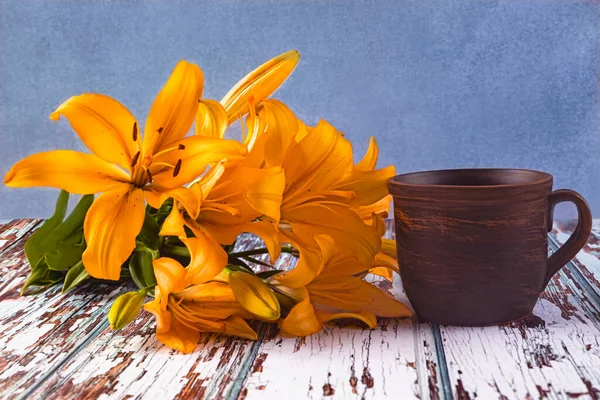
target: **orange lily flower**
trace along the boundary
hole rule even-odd
[[[265,166],[262,162],[262,143],[255,147],[259,125],[250,130],[243,142],[250,152],[249,156],[235,163],[214,165],[211,171],[190,187],[193,197],[180,207],[176,200],[171,214],[164,223],[161,235],[179,236],[190,250],[191,261],[188,267],[188,278],[195,283],[202,283],[211,279],[223,270],[227,263],[227,255],[220,245],[231,245],[240,233],[247,232],[254,233],[264,239],[274,262],[279,255],[280,247],[273,223],[278,224],[285,178],[279,162]],[[219,103],[213,100],[201,100],[196,116],[196,135],[223,139],[227,126],[250,111],[250,120],[258,122],[253,104],[267,98],[284,82],[294,69],[300,56],[295,49],[271,59],[248,74],[231,89]],[[194,232],[195,238],[186,238],[184,224]],[[260,122],[266,121],[276,113],[272,112]],[[271,106],[277,108],[280,103],[276,102]],[[272,221],[255,221],[260,218]],[[273,125],[281,127],[281,122]],[[268,113],[270,108],[265,105]]]
[[[308,283],[305,276],[293,270],[272,278],[270,282],[277,292],[296,303],[290,311],[286,318],[281,321],[280,328],[285,332],[298,336],[305,336],[318,332],[326,322],[341,318],[352,318],[362,321],[371,328],[376,327],[376,316],[394,318],[410,316],[412,313],[408,307],[359,277],[368,271],[370,264],[366,266],[356,259],[340,252],[335,240],[327,235],[317,235],[316,240],[320,248],[319,253],[310,255],[305,258],[314,260],[310,264],[310,269],[316,271],[313,277]]]
[[[187,272],[185,268],[175,260],[168,258],[159,258],[153,262],[154,270],[157,281],[154,300],[144,305],[144,309],[152,313],[156,319],[156,334],[158,340],[169,347],[185,353],[191,353],[195,348],[202,332],[212,332],[223,333],[253,340],[257,340],[257,333],[242,319],[252,317],[236,300],[230,287],[227,283],[214,281],[202,284],[194,285],[186,279]]]
[[[81,139],[93,154],[87,154],[69,150],[51,151],[32,155],[14,165],[4,178],[5,185],[14,187],[46,186],[60,188],[75,194],[91,194],[104,192],[94,202],[87,214],[84,225],[87,248],[83,254],[83,264],[90,275],[96,278],[115,280],[119,279],[121,266],[135,247],[135,239],[141,229],[145,214],[145,200],[154,205],[160,205],[161,198],[173,197],[185,202],[191,210],[196,209],[193,196],[189,196],[181,186],[201,175],[207,165],[226,159],[242,158],[247,152],[238,142],[199,136],[185,137],[194,120],[203,88],[203,76],[200,67],[182,60],[177,65],[166,84],[156,98],[149,112],[142,137],[139,124],[130,112],[119,102],[105,95],[89,93],[71,97],[49,116],[53,121],[65,116]]]
[[[302,247],[316,248],[315,235],[326,234],[334,237],[340,248],[357,258],[365,265],[369,264],[381,246],[380,235],[374,228],[364,223],[352,208],[362,205],[371,204],[387,194],[386,182],[383,177],[393,173],[393,167],[371,172],[365,172],[354,169],[351,143],[332,126],[325,121],[321,121],[317,126],[307,131],[298,142],[292,144],[282,165],[286,178],[286,188],[283,194],[280,229],[284,241],[288,240]]]
[[[274,261],[279,255],[281,249],[271,222],[255,220],[260,217],[278,220],[284,176],[280,168],[258,169],[238,165],[227,168],[222,162],[214,167],[196,183],[189,188],[189,192],[195,198],[187,204],[198,204],[199,212],[194,214],[185,206],[179,207],[176,199],[170,214],[164,223],[160,234],[164,236],[178,236],[188,248],[191,258],[187,271],[187,279],[196,284],[207,282],[220,273],[228,263],[228,256],[222,246],[232,244],[240,233],[247,232],[254,233],[264,239]],[[195,237],[188,238],[185,233],[184,225],[191,229]]]

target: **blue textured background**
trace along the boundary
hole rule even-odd
[[[380,165],[395,164],[399,172],[427,169],[462,167],[516,167],[546,170],[555,176],[556,187],[568,187],[580,191],[592,205],[595,216],[600,218],[600,140],[598,112],[599,4],[592,1],[425,1],[253,2],[246,4],[235,1],[150,3],[19,1],[1,0],[0,173],[4,174],[14,162],[29,154],[50,149],[83,148],[67,122],[49,122],[48,114],[69,96],[88,91],[105,93],[122,101],[142,122],[156,94],[179,58],[198,63],[205,72],[205,96],[220,99],[239,78],[275,54],[297,47],[303,58],[293,76],[277,94],[309,123],[326,117],[355,143],[355,154],[362,155],[372,134],[381,144]],[[8,189],[2,186],[0,193],[0,218],[47,216],[58,191],[50,189]]]

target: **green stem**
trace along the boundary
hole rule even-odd
[[[243,257],[257,255],[265,254],[269,253],[268,249],[266,248],[260,248],[256,249],[250,250],[240,252],[230,253],[231,256],[238,257]],[[282,246],[281,248],[281,252],[286,253],[291,253],[293,252],[293,248],[289,246]]]
[[[182,246],[164,244],[162,248],[161,247],[162,252],[169,253],[167,254],[179,256],[190,257],[190,254],[187,248],[188,247]]]

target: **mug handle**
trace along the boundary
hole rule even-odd
[[[552,231],[553,223],[553,215],[556,204],[569,201],[576,205],[578,213],[578,222],[574,231],[567,241],[554,253],[549,258],[547,262],[547,272],[544,285],[544,288],[553,276],[580,251],[587,241],[591,232],[592,226],[592,217],[590,209],[584,198],[578,193],[572,190],[565,189],[561,189],[552,192],[548,198],[548,205],[549,209],[548,218],[548,232]]]

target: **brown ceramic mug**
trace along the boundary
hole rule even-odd
[[[586,201],[576,192],[569,190],[552,190],[553,177],[549,174],[537,171],[513,169],[465,169],[418,172],[395,176],[388,181],[389,190],[393,197],[398,261],[405,291],[420,320],[448,325],[477,326],[501,324],[521,319],[530,315],[539,296],[549,281],[585,244],[591,231],[592,217]],[[567,201],[574,202],[578,211],[578,224],[573,234],[562,247],[548,258],[548,232],[552,229],[553,211],[556,204]]]

